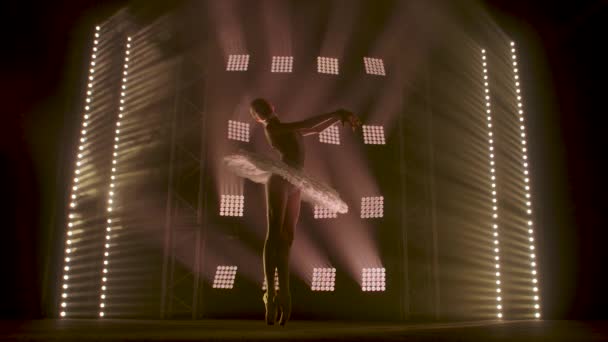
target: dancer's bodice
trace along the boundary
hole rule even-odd
[[[302,140],[302,135],[298,132],[294,130],[282,130],[274,129],[281,123],[276,120],[270,120],[270,121],[265,128],[265,133],[267,140],[272,147],[280,153],[282,161],[288,165],[298,169],[302,168],[304,164],[305,154],[304,146]]]

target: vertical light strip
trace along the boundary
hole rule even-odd
[[[84,165],[83,154],[86,147],[87,135],[87,127],[89,123],[94,82],[94,77],[99,39],[100,39],[100,27],[96,25],[91,56],[91,60],[89,70],[87,87],[81,133],[80,137],[75,172],[72,185],[72,190],[70,194],[70,199],[67,229],[66,232],[66,240],[63,279],[60,306],[60,317],[67,317],[68,311],[69,284],[71,261],[71,254],[74,248],[72,245],[73,234],[73,230],[77,216],[74,211],[77,206],[79,191],[78,183],[81,169]]]
[[[486,52],[485,49],[482,49],[482,61],[484,84],[484,91],[483,95],[485,100],[485,104],[487,119],[488,135],[489,165],[491,185],[492,205],[492,231],[494,247],[495,272],[497,317],[503,318],[502,309],[501,278],[500,267],[498,224],[498,206],[497,199],[496,176],[494,140],[491,105],[490,96],[489,81]]]
[[[529,245],[530,253],[530,285],[532,292],[532,305],[534,309],[534,316],[540,319],[540,303],[538,287],[538,283],[536,265],[536,258],[534,240],[534,234],[532,216],[532,211],[529,174],[526,136],[524,122],[524,113],[520,86],[520,82],[516,51],[514,42],[510,42],[511,50],[515,90],[516,90],[517,105],[516,109],[519,120],[521,141],[521,160],[523,168],[524,191],[525,195]]]
[[[130,50],[131,46],[131,38],[128,36],[126,46],[125,55],[120,93],[120,100],[118,116],[116,123],[112,160],[110,183],[108,194],[108,202],[107,209],[108,215],[105,239],[104,248],[103,269],[100,295],[99,316],[104,318],[107,295],[107,281],[109,274],[109,265],[111,241],[111,236],[113,225],[113,219],[112,215],[114,202],[114,197],[116,189],[116,176],[118,164],[120,137],[121,122],[125,112],[125,100],[127,89],[127,82]]]

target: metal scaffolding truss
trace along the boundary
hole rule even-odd
[[[160,318],[197,318],[200,314],[199,299],[202,250],[204,241],[202,215],[204,202],[204,143],[203,136],[205,116],[204,112],[204,92],[205,78],[203,73],[192,73],[193,67],[196,71],[200,66],[191,63],[186,56],[182,58],[177,71],[180,75],[175,86],[175,104],[172,122],[171,145],[164,242],[162,287]]]

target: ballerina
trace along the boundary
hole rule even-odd
[[[267,289],[263,296],[266,311],[265,316],[266,323],[270,325],[274,324],[280,311],[279,325],[284,326],[290,318],[291,310],[291,303],[288,262],[296,225],[299,218],[301,199],[341,213],[347,212],[348,207],[340,198],[335,190],[307,175],[302,171],[305,155],[302,137],[317,134],[339,122],[351,124],[353,131],[362,124],[359,118],[351,112],[342,109],[296,122],[284,123],[279,120],[272,105],[266,100],[259,98],[251,102],[250,113],[253,119],[264,126],[267,141],[280,155],[280,160],[274,160],[244,151],[225,157],[224,162],[232,171],[241,176],[265,184],[267,216],[267,232],[263,253],[264,273]],[[274,282],[275,268],[277,272],[280,291],[275,291]]]

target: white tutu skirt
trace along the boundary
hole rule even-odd
[[[266,183],[272,174],[277,174],[301,190],[302,198],[305,201],[328,209],[335,212],[344,213],[348,213],[348,206],[340,197],[336,190],[325,184],[311,177],[302,171],[292,167],[281,161],[265,157],[261,155],[242,150],[237,153],[224,157],[223,161],[230,171],[241,177],[249,179],[257,183]]]

